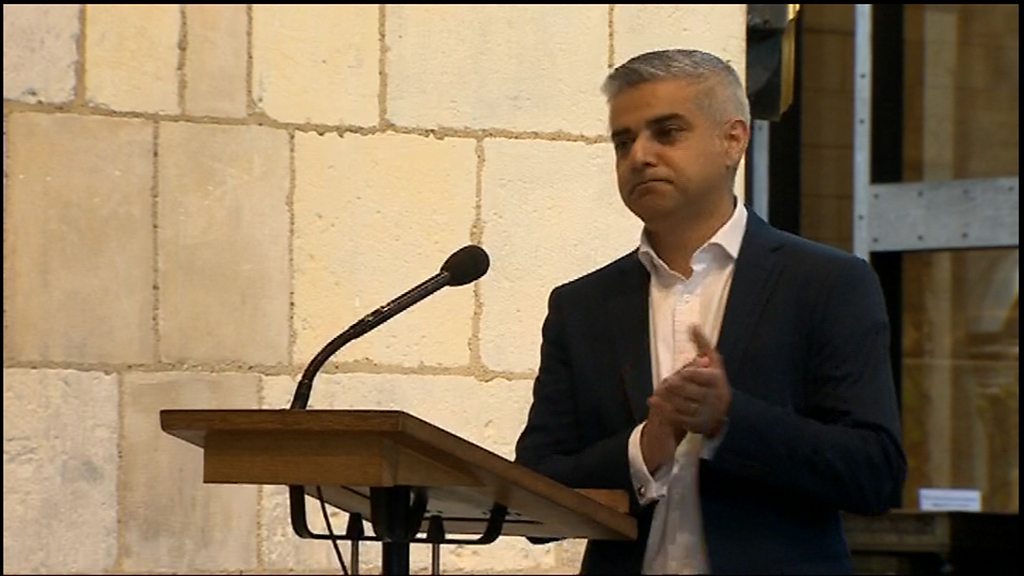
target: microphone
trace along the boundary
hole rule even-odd
[[[303,410],[307,407],[314,377],[331,356],[348,343],[376,328],[388,320],[442,288],[446,286],[460,286],[471,283],[484,275],[488,270],[490,261],[486,252],[479,246],[470,244],[461,248],[449,256],[442,265],[438,273],[368,314],[333,339],[317,353],[307,366],[297,386],[290,406],[290,410]]]

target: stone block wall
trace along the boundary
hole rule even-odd
[[[330,545],[297,540],[289,533],[282,487],[203,485],[200,450],[160,432],[159,410],[171,408],[283,408],[304,365],[323,343],[367,312],[434,273],[448,254],[471,241],[491,253],[492,270],[475,285],[444,290],[339,353],[316,384],[310,407],[405,409],[509,458],[527,412],[549,289],[635,248],[641,226],[618,200],[600,85],[609,68],[641,50],[671,46],[707,48],[745,69],[745,7],[740,6],[382,6],[4,5],[4,573],[323,572],[336,570]],[[445,548],[442,566],[449,573],[547,573],[576,571],[582,547],[578,540],[536,547],[519,538],[505,538],[487,549]],[[429,569],[429,550],[413,548],[413,570]],[[363,571],[379,570],[379,552],[365,551]]]

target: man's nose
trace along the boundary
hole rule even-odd
[[[630,150],[630,164],[635,167],[640,168],[656,164],[655,157],[655,152],[656,142],[653,142],[649,134],[643,133],[638,136],[633,143]]]

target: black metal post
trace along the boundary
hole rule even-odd
[[[419,531],[426,508],[426,498],[425,491],[421,489],[414,490],[406,485],[383,488],[370,488],[371,519],[376,535],[380,537],[382,542],[382,574],[410,574],[409,558],[409,544]]]
[[[408,541],[402,542],[394,542],[384,541],[382,544],[382,574],[389,575],[406,575],[410,574],[410,566],[409,555],[410,545]]]

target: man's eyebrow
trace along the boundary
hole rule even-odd
[[[672,121],[686,121],[686,117],[678,113],[670,113],[656,117],[645,122],[646,126],[650,127]]]
[[[614,131],[610,134],[611,139],[615,140],[616,138],[624,136],[633,133],[632,129],[626,128],[621,128]]]
[[[645,126],[649,128],[674,121],[680,121],[687,122],[687,118],[683,115],[678,113],[668,113],[645,121]],[[610,135],[611,139],[616,139],[618,137],[624,136],[634,133],[630,128],[621,128],[613,131]]]

